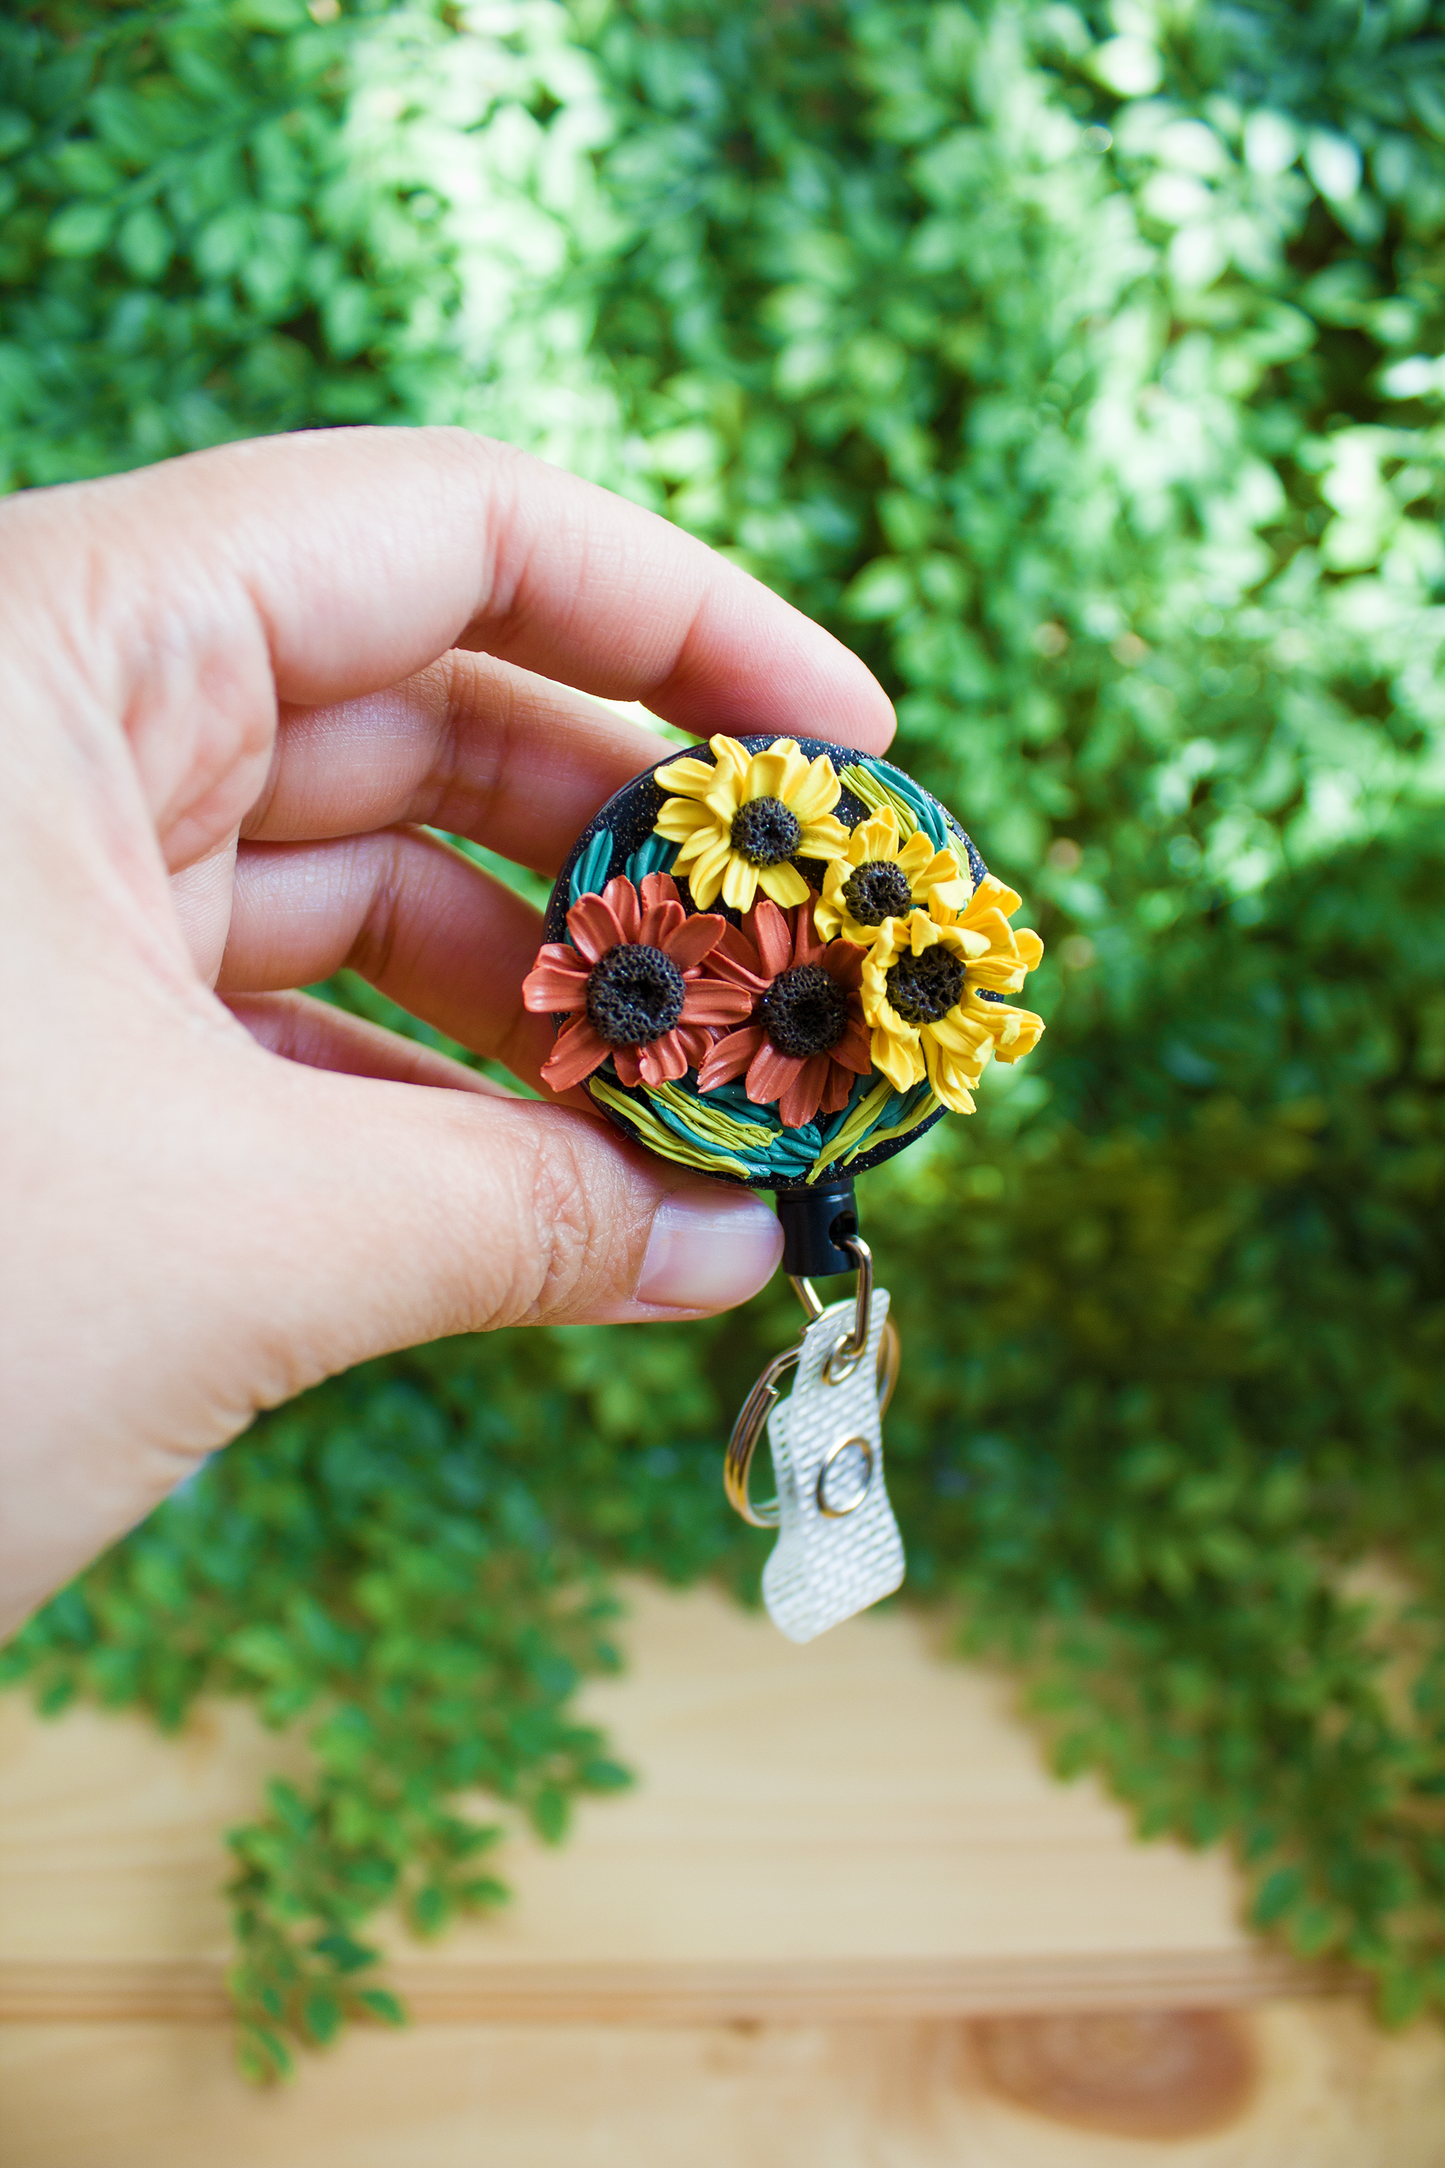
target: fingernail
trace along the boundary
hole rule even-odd
[[[740,1303],[768,1281],[777,1267],[782,1252],[782,1231],[776,1216],[760,1199],[746,1192],[729,1192],[710,1187],[706,1190],[680,1190],[665,1198],[656,1214],[635,1298],[638,1302],[714,1311]]]

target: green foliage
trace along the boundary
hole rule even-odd
[[[0,463],[11,486],[105,472],[235,437],[322,423],[476,419],[582,459],[594,420],[611,416],[586,363],[587,307],[567,299],[572,269],[604,248],[612,225],[587,156],[611,126],[592,69],[553,5],[501,0],[461,39],[445,0],[347,12],[288,0],[195,0],[120,6],[80,0],[11,12],[0,29]]]
[[[860,648],[900,698],[900,758],[958,811],[1050,942],[1037,1000],[1052,1028],[1037,1057],[985,1081],[984,1108],[869,1178],[863,1204],[906,1336],[889,1452],[915,1597],[963,1599],[970,1641],[1016,1664],[1063,1772],[1102,1769],[1147,1830],[1236,1847],[1261,1927],[1374,1972],[1387,2017],[1445,2005],[1445,1550],[1441,1543],[1445,1009],[1445,846],[1440,845],[1445,22],[1436,0],[1062,5],[862,0],[785,8],[718,0],[374,6],[317,23],[285,0],[111,7],[75,0],[0,25],[0,431],[15,482],[104,470],[223,436],[341,418],[461,419],[515,436],[643,498],[736,555]],[[378,1362],[268,1419],[35,1621],[4,1660],[53,1707],[78,1690],[179,1723],[198,1692],[240,1693],[309,1740],[312,1770],[234,1836],[244,2065],[264,2076],[350,2018],[395,2019],[363,1932],[383,1902],[426,1932],[500,1894],[479,1863],[503,1800],[558,1837],[572,1796],[622,1777],[566,1709],[577,1676],[609,1661],[600,1574],[620,1566],[754,1587],[762,1551],[722,1505],[717,1452],[742,1388],[794,1322],[773,1293],[739,1316],[696,1327],[497,1335]]]

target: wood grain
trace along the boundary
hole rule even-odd
[[[1325,1993],[1339,1983],[1264,1953],[1221,1957],[1216,1953],[1180,1952],[1170,1956],[955,1960],[950,1962],[865,1960],[804,1964],[470,1965],[464,1962],[399,1960],[387,1972],[414,2022],[700,2024],[898,2020],[1039,2012],[1231,2007],[1306,1989]],[[15,1960],[0,1966],[0,2022],[138,2020],[214,2023],[228,2012],[224,1964],[178,1960]]]
[[[998,2090],[973,2025],[947,2022],[837,2026],[423,2025],[404,2035],[357,2035],[312,2065],[293,2089],[257,2097],[236,2080],[222,2027],[130,2024],[14,2027],[0,2033],[5,2168],[1438,2168],[1445,2157],[1445,2051],[1435,2031],[1382,2036],[1353,2004],[1320,1999],[1271,2005],[1241,2018],[1253,2069],[1247,2099],[1232,2096],[1228,2122],[1160,2136],[1119,2124],[1132,2110],[1115,2068],[1111,2116],[1085,2126],[1061,2120],[1056,2096],[1033,2100]],[[1156,2113],[1160,2093],[1136,2057],[1135,2066]]]
[[[419,2011],[480,2018],[507,2009],[593,2016],[604,2003],[649,2020],[675,2007],[692,2019],[772,2016],[784,2003],[811,2017],[922,2016],[1125,2001],[1213,2002],[1303,1985],[1308,1980],[1247,1936],[1227,1859],[1133,1840],[1124,1813],[1089,1781],[1061,1787],[1049,1776],[1001,1678],[939,1656],[918,1620],[901,1613],[857,1620],[801,1650],[709,1591],[682,1595],[632,1588],[626,1675],[590,1687],[584,1702],[639,1777],[633,1792],[584,1804],[568,1844],[552,1850],[514,1829],[499,1860],[515,1902],[423,1950],[391,1920],[381,1926]],[[97,2007],[109,1980],[115,2014],[177,2017],[210,2007],[226,1951],[224,1828],[256,1812],[268,1772],[305,1766],[300,1744],[263,1732],[241,1706],[207,1708],[178,1741],[162,1741],[140,1720],[79,1711],[46,1725],[13,1697],[0,1702],[0,1989],[11,2012],[63,2014],[64,1967],[74,1968],[72,2016]]]
[[[171,1743],[137,1720],[81,1711],[41,1724],[14,1697],[0,1704],[0,1998],[4,2168],[537,2168],[1005,2168],[1435,2168],[1445,2161],[1445,2046],[1433,2030],[1387,2040],[1352,2001],[1300,1993],[1332,1984],[1250,1941],[1226,1860],[1132,1840],[1123,1814],[1094,1785],[1056,1786],[998,1677],[942,1659],[921,1623],[902,1614],[860,1620],[801,1650],[706,1591],[681,1597],[632,1589],[626,1676],[591,1687],[585,1703],[641,1777],[633,1793],[585,1805],[570,1844],[551,1851],[512,1827],[500,1864],[517,1891],[510,1910],[423,1949],[386,1921],[394,1978],[418,2021],[405,2035],[363,2030],[308,2064],[294,2089],[257,2097],[235,2077],[225,2016],[224,1829],[256,1813],[269,1773],[305,1773],[304,1742],[265,1734],[242,1707],[209,1707]]]

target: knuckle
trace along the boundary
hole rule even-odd
[[[563,1316],[580,1305],[605,1277],[612,1243],[606,1225],[609,1215],[596,1209],[594,1200],[596,1168],[569,1133],[570,1125],[557,1124],[557,1133],[535,1155],[531,1172],[527,1214],[532,1234],[530,1267],[522,1260],[517,1291],[524,1303],[523,1316]]]
[[[346,878],[356,884],[356,902],[360,907],[360,920],[344,962],[372,984],[381,985],[391,974],[400,934],[404,888],[400,838],[392,834],[368,839],[350,851]]]

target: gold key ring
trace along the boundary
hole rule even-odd
[[[755,1507],[748,1494],[752,1462],[770,1411],[779,1398],[778,1382],[800,1359],[803,1344],[801,1340],[772,1360],[753,1386],[732,1430],[724,1461],[724,1487],[729,1501],[744,1520],[755,1527],[777,1527],[781,1509],[776,1499]],[[828,1384],[839,1384],[852,1374],[866,1349],[870,1332],[873,1277],[871,1250],[859,1236],[849,1236],[841,1243],[856,1257],[859,1268],[858,1297],[853,1330],[842,1336],[823,1364],[822,1376]],[[891,1316],[885,1320],[878,1351],[877,1384],[880,1421],[890,1402],[897,1382],[901,1360],[901,1339]],[[788,1276],[812,1325],[826,1309],[809,1279]]]

